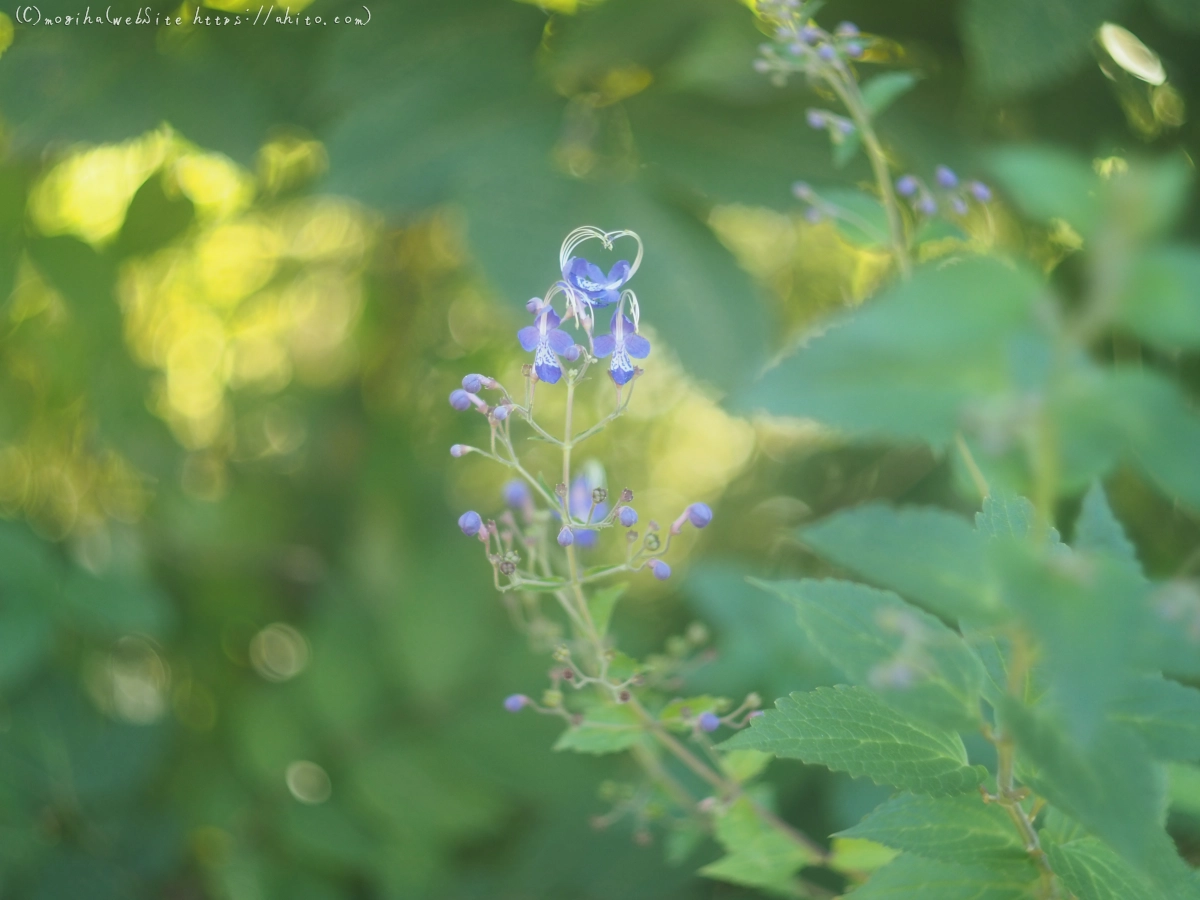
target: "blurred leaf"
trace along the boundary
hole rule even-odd
[[[973,729],[980,719],[979,696],[983,679],[982,665],[960,636],[934,617],[910,605],[894,594],[851,582],[802,580],[787,582],[754,582],[765,590],[772,591],[793,605],[813,645],[854,684],[876,687],[882,700],[907,714],[947,726]]]
[[[755,749],[848,773],[854,777],[867,777],[876,783],[933,795],[965,793],[974,789],[984,777],[985,769],[967,766],[967,755],[958,734],[910,721],[865,688],[840,686],[832,688],[821,688],[809,693],[796,693],[776,701],[776,708],[752,720],[751,726],[720,745],[725,749]]]
[[[1156,758],[1163,760],[1186,761],[1200,761],[1200,690],[1157,676],[1143,676],[1130,680],[1110,708],[1110,717],[1136,731]]]
[[[1027,900],[1036,883],[1037,873],[1030,863],[989,866],[980,864],[963,865],[934,861],[910,854],[904,854],[873,874],[867,883],[854,891],[855,900],[907,900],[918,897],[922,900]]]
[[[846,188],[823,189],[817,191],[822,199],[843,211],[833,219],[833,223],[841,235],[851,243],[864,247],[877,247],[887,243],[889,232],[886,213],[882,204],[872,195],[863,191]]]
[[[627,704],[606,704],[591,707],[584,713],[584,721],[580,724],[571,726],[558,737],[553,749],[557,751],[565,750],[598,755],[618,752],[649,740],[645,727],[632,706]]]
[[[963,34],[972,68],[984,88],[994,94],[1006,96],[1047,85],[1070,73],[1088,58],[1089,45],[1097,28],[1106,20],[1116,20],[1125,4],[1124,0],[1013,0],[1007,3],[996,3],[989,0],[968,0],[961,19]]]
[[[815,862],[813,855],[785,834],[765,823],[755,811],[749,797],[739,797],[715,819],[715,835],[728,855],[698,870],[700,875],[749,887],[756,887],[790,896],[797,896],[791,885],[792,876],[803,866]]]
[[[1200,767],[1182,764],[1172,764],[1168,766],[1169,778],[1169,793],[1172,809],[1184,812],[1193,817],[1200,818]]]
[[[609,586],[593,593],[588,599],[588,606],[592,621],[599,636],[604,637],[607,633],[612,614],[618,601],[628,588],[628,583],[622,583]]]
[[[959,429],[964,409],[990,394],[1004,390],[1012,377],[1007,344],[1025,324],[1041,286],[1035,275],[988,259],[972,259],[942,269],[926,268],[865,307],[849,315],[768,372],[740,402],[742,409],[764,409],[774,415],[809,417],[857,435],[926,441],[937,446],[945,445]]]
[[[135,632],[161,637],[167,634],[174,625],[174,615],[167,598],[155,587],[127,577],[98,578],[80,570],[74,570],[67,577],[63,591],[63,611],[72,624],[102,636],[116,637]]]
[[[118,257],[147,254],[166,246],[183,234],[192,223],[194,215],[193,203],[187,197],[179,194],[172,196],[165,191],[163,176],[155,173],[136,192],[126,213],[123,225],[114,246],[114,251]]]
[[[1041,146],[1013,146],[992,152],[989,157],[989,167],[1000,184],[1026,216],[1043,223],[1055,218],[1062,218],[1085,238],[1098,225],[1101,213],[1100,181],[1086,161],[1064,150]]]
[[[1088,835],[1056,811],[1052,810],[1050,815],[1064,821],[1071,830],[1067,832],[1061,825],[1056,829],[1051,818],[1042,832],[1044,844],[1051,867],[1061,882],[1081,900],[1126,900],[1131,897],[1167,900],[1144,876],[1099,839]]]
[[[1177,855],[1172,842],[1159,825],[1154,768],[1141,743],[1118,724],[1103,723],[1085,747],[1073,742],[1061,728],[1042,715],[1008,701],[1002,703],[1002,716],[1006,727],[1011,729],[1027,770],[1021,776],[1036,792],[1071,816],[1155,881],[1162,891],[1179,891],[1173,897],[1196,897],[1196,892],[1187,886],[1191,872]]]
[[[281,835],[289,848],[298,858],[352,871],[369,865],[375,852],[377,841],[362,825],[334,802],[311,805],[290,801],[280,817]]]
[[[1128,562],[1135,571],[1141,572],[1135,548],[1126,535],[1123,528],[1112,511],[1102,484],[1098,481],[1093,483],[1084,498],[1075,526],[1073,545],[1075,549],[1108,555],[1115,560]]]
[[[977,796],[936,797],[900,795],[880,806],[858,825],[838,833],[844,837],[866,839],[894,849],[941,861],[963,863],[1018,863],[1028,860],[1028,855],[1008,815],[998,805],[982,803]]]
[[[898,855],[896,851],[875,842],[863,839],[840,836],[834,836],[831,840],[831,857],[829,865],[833,870],[851,873],[873,872],[895,859]]]
[[[1190,247],[1174,246],[1149,249],[1138,257],[1124,285],[1116,321],[1150,344],[1169,350],[1200,348],[1200,252]]]
[[[801,540],[823,556],[880,585],[897,591],[912,601],[949,620],[985,618],[995,613],[995,596],[986,587],[984,542],[977,531],[963,517],[933,508],[910,507],[896,508],[877,503],[839,512],[801,531]]]
[[[984,498],[981,511],[976,514],[976,528],[982,533],[992,538],[1023,538],[1032,534],[1036,518],[1036,511],[1031,501],[1024,497],[1004,494],[991,494]],[[1059,543],[1061,539],[1056,529],[1050,528],[1048,532],[1048,542],[1052,545]]]
[[[1152,0],[1151,4],[1168,23],[1176,27],[1192,31],[1200,31],[1200,7],[1188,0]]]

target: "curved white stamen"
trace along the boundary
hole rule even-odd
[[[640,326],[640,305],[635,293],[631,289],[627,289],[621,292],[619,303],[618,312],[619,315],[623,313],[626,302],[628,301],[630,312],[634,327],[634,331],[637,332]]]
[[[560,270],[564,270],[575,249],[580,245],[590,239],[599,239],[606,250],[612,250],[614,241],[624,237],[633,238],[637,243],[638,248],[627,278],[631,278],[637,271],[643,258],[644,248],[640,236],[635,232],[628,230],[605,232],[593,226],[580,226],[569,233],[565,239],[560,249]]]

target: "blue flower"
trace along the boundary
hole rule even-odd
[[[562,269],[563,278],[568,287],[577,295],[582,295],[592,307],[601,308],[617,302],[621,288],[631,277],[632,267],[628,261],[622,260],[615,263],[607,275],[598,267],[582,257],[570,257]]]
[[[561,320],[551,307],[547,307],[537,314],[536,324],[520,329],[518,338],[523,349],[535,353],[535,371],[541,380],[551,384],[555,383],[562,377],[562,370],[557,355],[567,355],[575,343],[568,333],[558,328]]]
[[[518,694],[514,694],[507,697],[504,701],[504,707],[508,712],[513,713],[519,712],[526,704],[530,702],[528,697]]]
[[[608,514],[608,504],[603,502],[596,504],[594,510],[592,496],[593,486],[585,476],[582,475],[573,480],[569,497],[568,508],[572,519],[590,524],[603,520]],[[574,532],[574,539],[582,549],[589,549],[595,546],[599,538],[598,530],[593,529],[579,529]]]
[[[716,730],[720,725],[720,719],[714,712],[706,711],[699,716],[698,721],[699,728],[703,731],[711,733]]]
[[[529,489],[523,480],[518,479],[514,479],[505,483],[502,490],[504,501],[508,506],[517,508],[524,507],[531,497]]]
[[[483,523],[479,514],[473,510],[469,510],[461,515],[458,520],[458,524],[462,532],[468,536],[473,536],[479,533],[483,527]]]
[[[594,350],[597,357],[603,358],[611,355],[610,374],[616,384],[623,385],[630,381],[634,374],[634,366],[630,359],[645,359],[650,351],[650,344],[648,340],[637,333],[633,322],[622,313],[615,313],[611,321],[612,334],[597,337],[594,342]]]

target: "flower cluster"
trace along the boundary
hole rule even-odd
[[[992,198],[991,188],[977,180],[962,182],[957,174],[946,165],[938,165],[934,173],[934,183],[932,187],[914,174],[906,174],[897,179],[895,186],[897,194],[907,199],[915,211],[925,216],[934,216],[941,209],[949,208],[957,217],[965,216],[970,208],[970,201],[987,204]]]
[[[843,74],[852,61],[865,60],[876,38],[862,33],[853,22],[842,22],[831,32],[819,27],[811,18],[821,4],[797,0],[760,0],[757,11],[772,25],[774,41],[759,46],[760,57],[754,63],[755,70],[770,75],[773,83],[781,86],[786,83],[789,74],[799,72],[818,78],[826,78],[832,70]],[[812,127],[829,129],[835,140],[839,139],[835,131],[847,134],[854,130],[854,124],[849,120],[823,110],[811,110],[807,120]]]

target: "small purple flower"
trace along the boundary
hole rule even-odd
[[[530,498],[530,494],[529,489],[525,482],[519,479],[514,479],[505,483],[502,489],[502,493],[505,504],[514,508],[519,508],[524,506]]]
[[[518,330],[518,338],[523,349],[536,354],[534,367],[539,379],[550,384],[556,383],[562,377],[562,369],[556,354],[565,354],[574,346],[574,342],[568,333],[558,328],[561,320],[551,307],[547,306],[537,316],[535,324]]]
[[[992,193],[989,187],[981,182],[977,181],[973,181],[968,184],[968,189],[974,198],[981,202],[986,202],[990,201],[992,197]]]
[[[624,385],[634,377],[634,366],[630,359],[645,359],[651,350],[650,341],[637,333],[633,322],[626,316],[619,312],[613,315],[611,324],[612,334],[595,337],[594,350],[597,357],[602,358],[611,355],[610,376],[617,385]]]
[[[671,574],[671,567],[665,562],[658,558],[651,558],[647,564],[655,578],[661,581],[667,580]]]
[[[561,546],[566,547],[572,545],[575,539],[570,527],[568,526],[564,526],[557,535],[557,543]]]
[[[598,267],[581,257],[570,257],[563,269],[563,278],[568,287],[578,296],[582,295],[592,307],[601,308],[615,303],[619,298],[619,290],[631,276],[631,265],[627,260],[621,260],[614,264],[607,275]]]
[[[822,32],[819,28],[812,26],[804,26],[800,32],[801,39],[811,45],[816,43],[822,38]]]
[[[625,528],[632,527],[638,520],[638,514],[632,507],[624,506],[619,509],[617,516],[620,522]]]
[[[959,180],[957,174],[947,166],[943,165],[938,165],[935,170],[935,177],[938,184],[944,188],[949,189],[957,187]]]
[[[855,23],[847,21],[843,21],[835,28],[835,33],[840,36],[850,37],[857,36],[860,32]]]
[[[951,199],[951,205],[954,212],[960,216],[966,215],[968,211],[968,206],[965,200],[960,197],[956,196]]]
[[[479,374],[467,374],[462,380],[462,389],[471,394],[476,394],[484,387],[484,378]]]
[[[897,193],[904,197],[909,197],[915,194],[918,189],[918,183],[915,177],[911,175],[904,175],[896,181],[896,187]]]
[[[450,453],[453,457],[458,458],[463,456],[470,451],[466,445],[458,444],[453,444],[450,449]]]
[[[686,514],[688,519],[695,528],[704,528],[712,521],[713,515],[711,508],[707,504],[700,502],[696,502],[687,507]]]
[[[860,58],[863,54],[863,47],[861,43],[855,41],[847,43],[844,48],[847,55],[855,59]]]
[[[788,52],[795,56],[799,56],[807,49],[807,45],[802,41],[793,41],[788,46]]]
[[[918,200],[916,206],[919,211],[924,214],[930,216],[937,212],[937,204],[933,197],[926,195]]]
[[[504,701],[504,708],[511,713],[516,713],[523,709],[529,702],[529,698],[520,694],[514,694],[507,697]]]
[[[819,110],[813,109],[809,109],[806,113],[806,120],[809,126],[815,129],[822,129],[826,127],[827,121],[825,114]]]
[[[838,119],[836,123],[838,129],[843,135],[848,135],[854,132],[855,128],[854,123],[847,119]]]
[[[467,411],[472,405],[470,393],[462,389],[455,389],[449,396],[449,401],[451,406],[458,411]]]
[[[482,520],[479,514],[473,510],[469,510],[461,515],[458,520],[458,526],[463,533],[468,536],[473,536],[479,533],[483,526]]]
[[[721,724],[718,716],[710,710],[701,714],[698,719],[698,726],[702,731],[710,733],[716,730]]]
[[[835,48],[830,44],[822,44],[818,49],[818,55],[822,60],[831,61],[835,59],[837,54]]]

